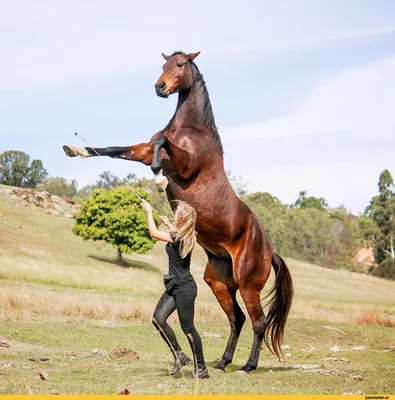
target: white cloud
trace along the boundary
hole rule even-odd
[[[355,212],[362,211],[370,199],[377,191],[378,176],[386,167],[395,173],[395,57],[352,69],[340,72],[317,83],[300,101],[288,115],[271,119],[258,124],[238,126],[222,130],[221,136],[224,142],[227,166],[237,175],[242,174],[249,183],[252,191],[269,191],[287,202],[294,201],[300,190],[307,190],[313,195],[326,197],[332,206],[343,203]]]
[[[317,8],[314,1],[308,6],[309,13],[305,12],[306,4],[302,7],[293,1],[280,6],[270,1],[250,1],[247,6],[243,1],[202,1],[193,8],[193,12],[186,13],[185,1],[173,1],[170,7],[160,1],[148,0],[143,2],[120,0],[53,1],[49,0],[15,0],[3,3],[0,18],[0,50],[3,61],[0,66],[0,90],[10,90],[51,85],[66,85],[70,82],[78,82],[140,72],[160,65],[160,51],[169,52],[179,48],[189,51],[204,50],[206,61],[217,57],[231,57],[236,52],[285,50],[303,44],[373,35],[393,31],[395,26],[387,20],[358,22],[354,12],[341,4],[343,19],[339,20],[337,13],[325,4]],[[321,24],[315,23],[324,12],[327,18]]]
[[[253,139],[258,138],[284,138],[297,136],[322,135],[337,132],[342,132],[346,135],[355,136],[356,140],[364,138],[382,138],[395,139],[395,56],[353,69],[339,72],[320,81],[301,99],[299,104],[295,104],[289,114],[257,123],[227,128],[222,130],[222,136],[225,143],[237,140]]]

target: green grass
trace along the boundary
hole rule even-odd
[[[394,352],[387,352],[395,343],[395,282],[388,281],[346,271],[331,270],[293,260],[287,260],[294,281],[295,299],[286,331],[285,343],[292,347],[284,353],[292,353],[285,363],[278,363],[267,349],[262,350],[258,370],[244,377],[235,373],[247,360],[252,342],[252,332],[248,319],[234,357],[234,364],[227,367],[226,373],[217,372],[213,367],[224,351],[229,330],[225,316],[202,277],[206,261],[205,253],[198,247],[193,254],[192,271],[198,284],[196,322],[203,339],[211,379],[197,382],[191,378],[192,370],[189,365],[183,373],[171,378],[166,376],[172,359],[150,321],[156,302],[163,290],[162,275],[167,270],[167,260],[163,243],[157,243],[149,254],[124,256],[129,266],[123,269],[115,264],[116,251],[108,244],[85,242],[71,233],[72,220],[45,215],[23,206],[17,207],[7,201],[7,195],[0,195],[0,283],[0,334],[11,347],[0,347],[0,394],[87,393],[110,394],[126,388],[132,393],[151,394],[217,393],[258,394],[335,394],[360,391],[364,393],[394,393]],[[140,353],[140,360],[112,359],[107,356],[110,350],[126,346]],[[179,327],[176,316],[170,319],[185,350],[189,348]],[[307,373],[297,365],[317,366],[317,374]],[[38,371],[48,372],[49,380],[43,381],[38,378]],[[328,349],[337,344],[344,351],[332,354]],[[220,333],[222,338],[205,337],[203,332]],[[349,350],[354,346],[368,346],[364,352]],[[99,357],[90,353],[96,347],[105,353]],[[329,355],[346,361],[322,360]],[[312,346],[316,349],[311,352],[302,352]],[[40,361],[39,357],[47,357],[50,361]],[[271,275],[267,290],[274,279]]]
[[[53,393],[70,394],[112,394],[126,388],[132,393],[139,394],[228,394],[232,393],[247,394],[339,394],[358,391],[365,393],[393,393],[395,389],[393,377],[395,372],[394,353],[386,352],[394,342],[393,330],[377,327],[364,327],[347,324],[336,324],[343,333],[326,329],[322,321],[293,319],[289,322],[285,342],[292,347],[287,351],[293,355],[286,362],[280,364],[265,348],[262,352],[258,369],[247,376],[238,375],[236,371],[243,365],[249,355],[251,332],[247,329],[243,330],[232,366],[228,366],[225,373],[214,370],[213,366],[220,357],[225,346],[228,329],[226,322],[197,323],[197,327],[202,334],[206,359],[209,367],[210,379],[198,382],[192,378],[192,367],[188,366],[175,377],[167,377],[172,359],[153,326],[145,324],[119,324],[115,327],[104,326],[101,322],[62,318],[35,318],[27,320],[12,317],[2,320],[2,334],[8,338],[10,347],[1,349],[2,359],[0,370],[3,394],[49,394]],[[140,360],[122,359],[111,359],[108,355],[110,351],[121,347],[131,348],[139,354]],[[190,354],[186,340],[179,327],[174,327],[183,348]],[[301,365],[321,370],[321,374],[311,374],[297,367]],[[38,380],[38,371],[43,371],[49,375],[49,381]],[[222,334],[222,338],[206,338],[202,332]],[[345,351],[333,354],[328,350],[335,344]],[[345,361],[323,361],[327,355],[345,359]],[[349,350],[355,345],[368,347],[363,351]],[[300,350],[313,345],[317,350],[309,353]],[[99,348],[104,355],[92,355],[93,348]],[[49,358],[48,362],[39,361],[41,357]],[[336,375],[321,375],[332,372]],[[37,361],[28,361],[32,357]]]

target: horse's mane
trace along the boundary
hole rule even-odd
[[[204,122],[206,126],[210,128],[212,136],[214,140],[218,151],[222,157],[224,153],[221,139],[216,125],[214,116],[209,95],[205,81],[203,76],[200,72],[197,66],[193,61],[189,61],[196,69],[197,73],[196,80],[200,82],[203,88],[204,94]],[[178,55],[186,55],[186,53],[180,51],[176,51],[171,54],[171,57]]]

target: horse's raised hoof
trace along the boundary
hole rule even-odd
[[[68,157],[75,157],[79,156],[84,158],[89,157],[91,156],[86,149],[75,146],[69,145],[65,145],[64,144],[63,149],[65,153]]]
[[[155,183],[159,192],[164,192],[168,184],[169,183],[167,178],[163,175],[162,170],[160,170],[158,174],[155,177]]]

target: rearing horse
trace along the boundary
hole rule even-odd
[[[196,227],[198,241],[209,257],[203,278],[210,287],[228,318],[232,330],[224,353],[216,368],[223,370],[232,360],[239,336],[246,318],[235,298],[239,290],[252,323],[254,338],[249,359],[240,370],[246,372],[256,369],[263,339],[271,351],[281,357],[281,342],[293,295],[292,279],[284,260],[272,250],[267,234],[257,217],[244,202],[238,198],[228,180],[224,167],[222,143],[217,130],[206,84],[194,61],[199,53],[187,54],[175,51],[171,56],[163,55],[166,61],[162,73],[155,86],[157,95],[165,98],[174,93],[179,93],[176,111],[166,127],[151,138],[149,142],[126,147],[114,147],[100,148],[63,146],[67,155],[84,157],[105,156],[140,162],[150,166],[162,188],[166,187],[166,193],[169,201],[176,199],[186,201],[194,207],[197,213]],[[270,292],[269,310],[266,317],[261,306],[260,294],[270,274],[272,264],[276,275],[274,285]]]

